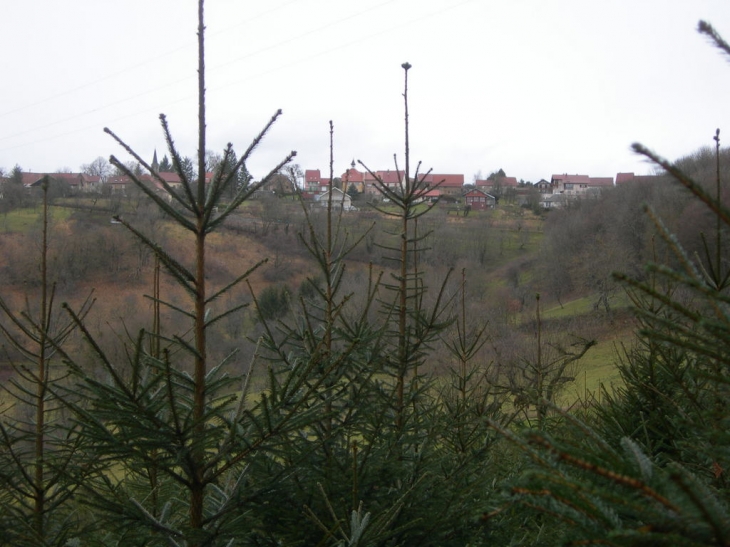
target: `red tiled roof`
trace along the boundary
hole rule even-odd
[[[346,171],[346,172],[342,174],[341,178],[343,181],[346,180],[349,182],[364,182],[364,174],[360,172],[356,169],[352,168]]]
[[[582,175],[554,174],[551,178],[551,182],[554,183],[561,181],[565,183],[569,183],[588,184],[590,176],[586,175]]]
[[[431,174],[419,174],[417,178],[419,183],[422,183],[428,186],[429,186],[434,184],[433,175]]]
[[[369,171],[366,171],[363,175],[363,181],[367,183],[374,183],[376,179]]]
[[[490,197],[494,199],[494,196],[480,189],[475,188],[463,195],[466,197],[472,197],[481,196]]]
[[[173,172],[160,172],[156,174],[158,174],[160,178],[162,178],[165,182],[170,183],[178,183],[182,182],[178,174]]]
[[[37,173],[23,172],[22,175],[22,182],[24,186],[29,186],[41,179],[45,175],[41,173]]]
[[[404,171],[400,170],[381,170],[375,171],[373,175],[369,172],[361,173],[355,170],[351,169],[347,172],[354,172],[362,175],[362,182],[373,184],[378,178],[384,185],[391,185],[401,183],[404,177]],[[443,181],[441,186],[455,188],[453,187],[461,188],[464,184],[464,174],[418,174],[418,182],[422,181],[428,185],[435,185]],[[359,182],[351,176],[349,180]]]
[[[40,173],[24,172],[22,175],[22,182],[24,186],[30,186],[39,182],[46,175],[58,181],[63,181],[72,186],[77,186],[81,184],[83,179],[92,183],[94,178],[98,181],[99,177],[92,177],[78,173]]]
[[[616,178],[616,185],[624,183],[634,179],[634,173],[632,172],[628,172],[624,173],[617,173]]]
[[[157,172],[157,175],[169,184],[173,185],[182,183],[182,180],[176,172]],[[215,175],[215,173],[211,172],[205,172],[205,182],[210,183]],[[152,175],[146,173],[138,177],[142,180],[148,180],[146,181],[156,180]],[[193,180],[196,180],[198,175],[196,170],[193,176]]]
[[[318,182],[321,180],[321,176],[320,171],[319,169],[315,170],[305,170],[305,182],[309,183],[310,182]]]
[[[464,185],[464,174],[431,174],[434,184],[439,184],[440,187],[448,188],[461,187]]]
[[[518,187],[518,182],[516,177],[501,177],[491,180],[483,180],[479,179],[475,181],[475,187],[492,187],[498,183],[503,187]]]
[[[381,179],[382,183],[387,185],[392,184],[400,183],[404,176],[404,171],[392,171],[388,170],[386,171],[377,171],[376,174]]]

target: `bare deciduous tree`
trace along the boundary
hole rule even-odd
[[[90,163],[81,165],[81,171],[85,174],[92,176],[97,176],[101,178],[102,182],[105,182],[112,172],[112,167],[108,161],[108,160],[100,156]]]

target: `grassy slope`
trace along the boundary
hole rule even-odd
[[[34,225],[39,225],[40,221],[41,207],[36,208],[31,208],[19,209],[6,213],[0,214],[0,232],[24,232],[31,229]],[[52,216],[53,220],[62,222],[68,219],[73,210],[61,207],[53,207]]]
[[[517,264],[520,268],[520,282],[528,286],[537,275],[532,259],[536,256],[542,237],[542,219],[516,206],[505,206],[494,211],[473,212],[466,218],[453,215],[447,217],[450,223],[489,223],[500,230],[510,241],[498,256],[493,256],[481,270],[487,285],[493,287],[505,286],[505,270]],[[578,394],[597,390],[601,383],[608,384],[616,380],[615,363],[615,344],[631,340],[631,326],[626,322],[619,326],[613,325],[596,331],[597,346],[590,351],[581,364],[576,382],[567,389]],[[92,317],[102,322],[107,314],[116,315],[131,309],[146,315],[146,304],[142,310],[138,306],[140,293],[150,291],[151,272],[144,272],[140,279],[132,279],[90,280],[77,288],[77,297],[94,287],[97,298],[96,309]],[[238,234],[233,237],[223,234],[211,240],[211,261],[218,271],[238,272],[243,271],[262,258],[273,254],[258,236]],[[545,320],[555,319],[586,318],[595,322],[599,314],[593,310],[594,297],[590,295],[579,295],[572,300],[563,302],[563,306],[545,304],[549,306],[544,313]],[[38,221],[38,210],[28,209],[13,212],[0,217],[4,231],[27,231]],[[301,281],[303,273],[310,270],[301,258],[289,258],[292,273],[286,282],[295,289]],[[272,282],[266,277],[266,267],[252,277],[252,284],[257,292]],[[74,210],[54,206],[52,214],[55,221],[61,223],[68,219]],[[3,286],[4,297],[10,291],[18,298],[23,288]],[[625,307],[626,303],[620,296],[613,301],[614,308]],[[108,213],[101,213],[99,222],[108,222]],[[178,234],[183,246],[184,234]]]

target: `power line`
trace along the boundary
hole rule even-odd
[[[287,69],[302,63],[328,54],[343,49],[356,45],[362,42],[372,40],[373,37],[391,33],[404,27],[410,26],[427,19],[476,1],[478,0],[465,0],[461,2],[421,16],[400,24],[394,25],[377,32],[368,34],[362,37],[319,52],[300,59],[298,59],[252,76],[247,76],[245,80],[241,79],[218,86],[211,89],[220,89],[234,85]]]
[[[98,78],[31,103],[0,113],[0,118],[16,113],[33,108],[71,94],[114,78],[132,71],[136,71],[142,67],[159,61],[184,49],[195,46],[195,41],[187,41],[186,43],[153,57],[148,58],[144,61],[126,67]],[[245,21],[211,33],[210,36],[213,37],[229,32],[236,28],[274,12],[301,0],[289,0],[289,1],[276,7],[258,14],[250,18]],[[106,108],[105,106],[88,112],[92,112]],[[21,135],[34,130],[29,130],[16,135]],[[0,138],[0,141],[9,138],[13,136]],[[172,84],[166,84],[163,88]],[[158,88],[151,91],[155,91],[162,88]],[[61,122],[54,122],[52,125]],[[138,97],[138,95],[131,98]]]
[[[184,82],[193,80],[197,77],[191,75],[137,94],[58,120],[8,135],[0,137],[0,142],[9,140],[92,114],[97,113],[112,107],[159,91]],[[255,56],[322,31],[380,8],[398,0],[388,0],[377,5],[342,18],[322,26],[266,47],[260,48],[246,55],[209,68],[209,72],[215,72],[229,65]],[[158,60],[190,46],[189,43],[169,51],[154,58],[116,72],[75,88],[20,108],[1,114],[0,118],[11,113],[15,113],[50,101],[102,82]],[[277,7],[259,14],[241,23],[236,24],[211,34],[211,36],[218,36],[283,8],[299,0],[292,0]],[[268,71],[262,75],[270,73]],[[8,150],[4,148],[0,150]]]
[[[221,89],[260,78],[303,63],[339,50],[344,49],[381,35],[389,33],[476,1],[477,0],[464,0],[464,1],[420,16],[367,35],[351,41],[284,64],[274,68],[231,82],[209,88],[211,91]],[[106,109],[187,81],[193,80],[195,76],[189,76],[135,95],[89,110],[85,112],[11,135],[0,138],[3,141],[47,128],[85,116],[102,111]],[[346,21],[383,7],[398,0],[388,0],[371,8],[349,15],[338,20],[267,47],[255,51],[249,54],[215,66],[210,70],[215,71],[236,62],[241,61],[283,45],[340,24]],[[71,130],[54,136],[35,139],[31,142],[0,148],[0,152],[21,148],[99,127],[95,125],[88,125],[81,128]],[[195,99],[196,95],[192,94],[171,102],[166,99],[164,105],[157,108],[151,108],[125,115],[106,121],[104,125],[109,125],[114,122],[127,119],[151,112],[157,113],[166,106]],[[241,25],[234,25],[215,34],[227,32]],[[158,57],[162,57],[188,46],[182,46]],[[93,84],[89,83],[75,89],[77,90]],[[293,3],[298,0],[292,0],[280,7]],[[61,96],[72,92],[68,91],[58,95]],[[136,66],[141,66],[148,63],[144,62]],[[121,73],[132,69],[124,69]],[[95,82],[103,81],[106,77]]]
[[[95,108],[62,119],[29,129],[4,137],[0,137],[0,142],[51,127],[92,114],[97,113],[117,105],[139,98],[192,79],[194,77],[186,77],[181,79],[147,91]]]
[[[311,35],[319,33],[330,28],[341,24],[351,19],[353,19],[381,8],[389,4],[396,2],[398,0],[387,0],[373,7],[361,11],[347,16],[322,26],[292,37],[288,39],[263,48],[261,48],[243,56],[241,56],[221,64],[214,66],[212,70],[216,70],[232,64],[249,58],[264,52],[275,49],[289,43],[298,41]]]

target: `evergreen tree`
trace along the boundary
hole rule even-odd
[[[23,172],[21,167],[16,164],[10,172],[7,183],[3,185],[3,205],[9,210],[24,206],[27,201],[26,193],[23,184]]]
[[[227,198],[231,198],[237,192],[246,187],[250,184],[252,179],[246,167],[245,163],[238,165],[237,156],[232,148],[231,153],[221,159],[214,168],[215,171],[221,170],[224,175],[234,174],[234,183],[229,187]]]
[[[9,182],[18,185],[23,185],[23,173],[22,169],[20,165],[16,164],[11,171],[9,178]]]
[[[638,144],[633,147],[673,177],[715,216],[715,231],[711,236],[703,235],[704,254],[691,256],[651,210],[647,211],[670,259],[648,263],[645,277],[616,274],[631,292],[639,322],[640,346],[625,352],[620,369],[625,385],[607,397],[606,407],[600,409],[595,429],[570,416],[572,427],[552,437],[542,432],[533,432],[521,437],[503,431],[539,464],[510,488],[516,500],[567,524],[563,539],[574,545],[730,545],[730,516],[727,483],[730,449],[728,408],[730,391],[730,317],[728,313],[730,274],[727,264],[727,235],[730,230],[730,212],[722,201],[722,179],[728,175],[720,170],[719,130],[716,134],[716,186],[714,194],[684,173],[679,167]],[[698,29],[726,54],[730,56],[730,47],[708,24],[701,22]]]
[[[172,165],[167,155],[165,154],[162,159],[160,163],[159,162],[158,172],[172,172],[173,170]]]
[[[181,161],[179,169],[184,173],[188,180],[193,180],[195,177],[195,168],[194,161],[190,157],[186,156],[181,159]]]
[[[38,300],[27,298],[25,308],[21,313],[14,312],[6,301],[0,298],[0,309],[3,319],[0,323],[0,329],[14,352],[9,355],[15,374],[4,387],[4,392],[15,404],[5,406],[0,417],[0,503],[4,509],[0,512],[0,545],[25,546],[65,546],[71,538],[78,537],[81,527],[73,499],[76,488],[68,476],[80,480],[86,476],[76,456],[80,448],[78,435],[62,411],[57,395],[66,378],[60,366],[59,351],[74,328],[73,322],[60,318],[54,305],[55,283],[51,283],[48,265],[48,239],[49,227],[48,194],[50,181],[47,175],[43,180],[42,241],[40,249],[40,294]],[[83,318],[90,309],[91,300],[86,300],[77,315]]]
[[[239,188],[225,206],[221,201],[250,155],[282,112],[275,114],[230,171],[218,170],[206,185],[205,156],[206,128],[203,0],[198,1],[199,73],[199,117],[198,170],[196,179],[190,179],[173,141],[164,114],[160,117],[173,167],[181,179],[182,191],[175,191],[129,146],[110,130],[106,130],[169,194],[163,198],[147,186],[116,157],[109,159],[153,202],[191,236],[191,264],[176,258],[122,217],[117,219],[155,254],[161,265],[187,293],[190,301],[182,306],[154,295],[153,302],[178,312],[190,325],[180,333],[161,336],[157,318],[151,332],[140,331],[125,363],[115,361],[101,349],[77,315],[71,314],[105,375],[101,378],[74,365],[77,380],[72,390],[88,402],[88,408],[67,400],[79,423],[79,433],[89,447],[79,456],[82,466],[92,472],[92,478],[79,483],[79,499],[94,509],[94,517],[105,530],[104,544],[124,545],[229,545],[237,542],[261,523],[247,510],[254,499],[274,486],[251,477],[249,469],[255,461],[274,461],[292,436],[298,436],[321,411],[322,404],[315,396],[322,376],[312,379],[313,363],[299,363],[285,374],[269,376],[269,384],[257,397],[249,397],[249,385],[257,359],[243,376],[228,373],[235,354],[215,364],[209,359],[208,334],[222,319],[247,306],[244,302],[220,311],[216,306],[223,296],[249,276],[251,269],[220,287],[211,287],[207,277],[206,253],[208,236],[220,227],[237,208],[296,154],[292,152],[259,183]],[[230,143],[222,154],[224,162],[234,154]]]
[[[347,194],[351,197],[352,201],[358,199],[360,193],[355,185],[350,185],[347,190]]]
[[[506,176],[506,174],[502,168],[498,169],[500,170],[490,173],[486,180],[490,180],[495,181],[501,178],[507,177]]]
[[[265,527],[250,539],[252,544],[391,545],[462,545],[482,539],[485,529],[478,523],[492,493],[492,450],[496,435],[486,427],[489,419],[501,420],[499,400],[479,385],[484,371],[470,363],[484,333],[465,334],[456,345],[463,366],[448,388],[440,389],[419,370],[452,319],[442,286],[432,293],[425,285],[419,257],[424,251],[416,223],[422,212],[416,205],[425,188],[424,175],[415,175],[414,182],[394,191],[380,181],[380,190],[397,204],[395,242],[406,241],[406,245],[392,244],[383,250],[395,258],[391,281],[372,269],[360,293],[343,293],[347,255],[362,240],[352,239],[344,228],[342,208],[329,197],[325,224],[320,230],[305,208],[308,224],[301,238],[318,265],[318,274],[310,277],[310,297],[300,299],[298,316],[291,323],[263,321],[267,328],[262,345],[274,371],[288,371],[300,361],[314,361],[323,379],[318,388],[325,412],[306,434],[295,438],[276,459],[260,459],[253,474],[277,479],[277,487],[259,501]],[[410,172],[410,153],[406,126],[406,172]],[[302,507],[309,519],[302,522]],[[334,178],[331,158],[330,181]]]

